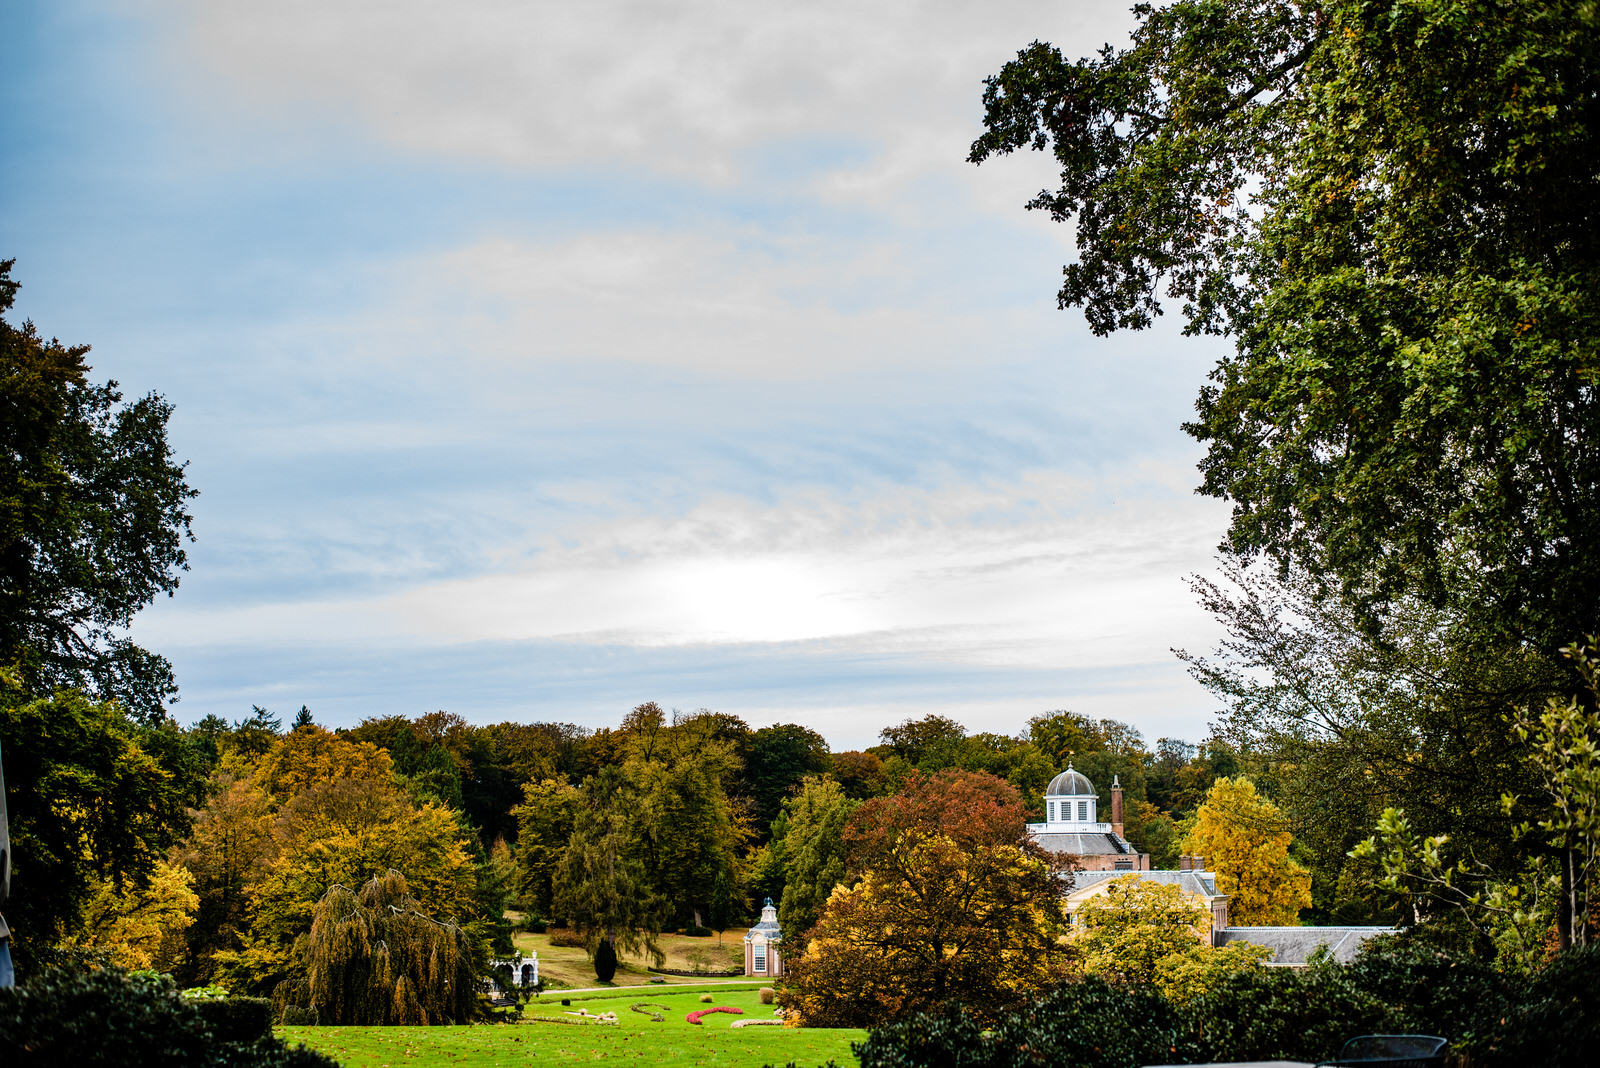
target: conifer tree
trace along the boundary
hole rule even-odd
[[[600,943],[605,942],[613,961],[618,948],[631,953],[647,951],[658,967],[665,959],[655,939],[660,930],[661,899],[650,888],[629,827],[628,813],[636,806],[634,793],[621,770],[614,766],[605,768],[584,783],[584,802],[577,815],[572,841],[558,865],[554,880],[554,911],[566,917],[584,936],[598,972],[601,964]]]

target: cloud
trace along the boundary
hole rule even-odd
[[[583,3],[512,0],[280,0],[166,0],[187,28],[188,57],[260,100],[346,109],[385,140],[422,152],[546,169],[593,161],[623,162],[715,182],[739,171],[743,154],[756,145],[808,139],[842,147],[855,140],[870,146],[873,163],[842,184],[862,185],[906,168],[905,160],[947,157],[972,139],[983,79],[1035,37],[1085,54],[1126,33],[1130,20],[1123,3],[970,2],[733,0],[591,0]]]
[[[857,652],[908,653],[947,663],[1056,669],[1149,661],[1182,638],[1208,631],[1177,575],[1206,568],[1220,525],[1220,509],[1172,492],[1176,471],[1124,471],[1127,500],[1106,503],[1095,486],[1045,472],[1006,485],[954,486],[933,492],[890,487],[856,500],[792,491],[772,507],[730,497],[707,502],[675,519],[646,514],[573,529],[539,547],[531,562],[373,597],[296,600],[194,611],[162,607],[149,620],[159,642],[337,640],[353,635],[439,643],[554,640],[640,647],[842,641]]]

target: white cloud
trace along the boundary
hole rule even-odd
[[[1130,499],[1114,504],[1098,500],[1094,488],[1059,475],[1041,474],[993,487],[960,486],[933,493],[893,488],[861,501],[794,492],[773,508],[730,499],[708,502],[674,521],[645,516],[567,531],[525,566],[365,599],[296,602],[194,612],[163,607],[151,613],[146,640],[177,643],[396,638],[443,643],[556,639],[642,647],[832,641],[857,652],[913,653],[939,662],[1034,668],[1101,666],[1158,660],[1168,646],[1211,633],[1176,575],[1206,567],[1221,524],[1221,508],[1170,491],[1181,472],[1125,471]]]
[[[712,180],[729,177],[752,146],[788,139],[868,142],[876,161],[855,178],[859,185],[904,169],[892,159],[959,159],[977,124],[982,79],[1034,38],[1053,40],[1069,52],[1086,54],[1127,31],[1130,21],[1124,1],[1066,4],[1036,0],[973,2],[733,0],[589,0],[583,3],[512,0],[288,0],[157,0],[177,10],[188,28],[189,57],[266,102],[292,100],[352,111],[384,138],[414,150],[541,167],[614,160]]]

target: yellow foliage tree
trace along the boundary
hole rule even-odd
[[[1311,907],[1310,873],[1288,855],[1293,838],[1285,818],[1275,804],[1260,796],[1248,778],[1222,778],[1215,781],[1197,812],[1194,827],[1182,846],[1185,852],[1205,857],[1209,868],[1218,874],[1218,889],[1229,895],[1229,919],[1232,926],[1295,925],[1299,909]]]
[[[299,727],[273,747],[256,765],[255,780],[268,795],[278,801],[285,801],[315,785],[345,778],[386,783],[393,779],[393,767],[389,753],[370,742],[350,742],[316,725]]]
[[[304,789],[281,809],[273,827],[273,852],[249,890],[253,917],[241,951],[215,953],[219,970],[230,987],[264,992],[304,971],[300,945],[309,931],[317,903],[334,884],[361,886],[374,871],[398,870],[430,914],[450,920],[471,915],[476,881],[474,862],[462,844],[462,830],[451,810],[433,803],[415,807],[395,785],[378,781],[340,778]]]
[[[97,880],[97,887],[84,912],[82,925],[68,944],[110,949],[113,964],[134,970],[169,965],[179,948],[175,937],[193,922],[192,914],[200,901],[191,888],[193,877],[186,868],[159,861],[147,882],[142,887],[130,881],[119,890],[111,880]]]
[[[894,865],[868,871],[856,887],[836,886],[799,959],[788,963],[790,974],[782,1002],[801,1026],[864,1026],[916,1010],[930,1009],[956,998],[984,1019],[1052,986],[1064,977],[1064,921],[1057,880],[1046,863],[1009,844],[968,849],[943,835],[925,835],[904,844]]]
[[[1203,992],[1225,975],[1258,967],[1273,954],[1269,948],[1237,942],[1221,949],[1210,946],[1211,917],[1205,902],[1175,886],[1129,875],[1111,881],[1105,892],[1089,899],[1077,911],[1077,931],[1071,943],[1079,970],[1138,983],[1152,983],[1168,998],[1180,1002]]]

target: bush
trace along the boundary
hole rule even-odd
[[[596,950],[593,961],[596,977],[600,983],[609,983],[615,974],[617,966],[617,958],[614,946],[608,939],[602,938]]]
[[[584,935],[574,929],[566,928],[549,930],[548,937],[550,945],[558,947],[577,948],[587,948],[587,941]]]
[[[768,987],[762,987],[759,991],[759,998],[762,1005],[770,1005],[774,1003],[775,997],[775,992],[774,988]]]
[[[63,1064],[81,1068],[210,1068],[221,1063],[234,1068],[338,1068],[335,1061],[301,1047],[292,1049],[270,1036],[248,1041],[233,1041],[217,1031],[240,1035],[257,1026],[262,1012],[271,1012],[265,1001],[237,1011],[226,1024],[216,1025],[199,1005],[224,1006],[230,1002],[187,1003],[168,979],[133,979],[120,970],[107,969],[88,973],[52,971],[37,974],[21,987],[0,990],[0,1060],[10,1068],[54,1068]]]
[[[221,1000],[202,1000],[192,1002],[208,1028],[219,1041],[239,1043],[247,1043],[271,1037],[273,1017],[272,1001],[264,998],[231,997]]]
[[[1594,1006],[1595,991],[1600,990],[1600,946],[1592,945],[1563,953],[1528,981],[1527,988],[1493,1034],[1482,1036],[1474,1045],[1483,1052],[1483,1062],[1508,1068],[1542,1068],[1585,1063],[1600,1045],[1600,1014]]]
[[[684,928],[684,935],[688,937],[708,937],[712,936],[714,932],[708,927],[691,926]]]
[[[702,1003],[711,1003],[713,999],[712,995],[708,993],[699,995],[699,1001]]]

